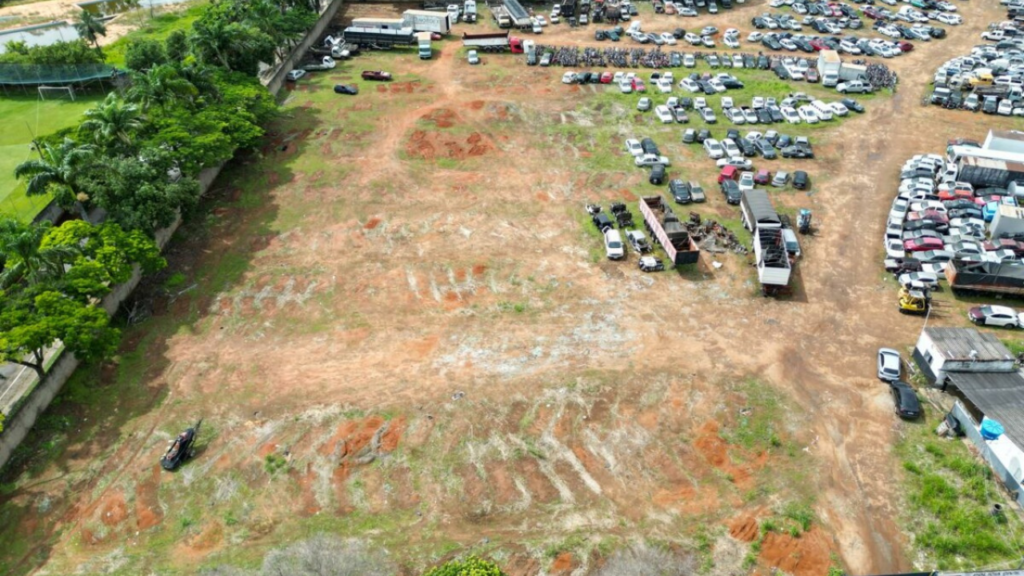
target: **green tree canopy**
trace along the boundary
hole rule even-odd
[[[104,22],[88,11],[84,9],[79,14],[76,22],[74,26],[80,37],[93,45],[99,51],[98,38],[106,35],[106,28]]]
[[[152,68],[168,63],[168,57],[163,44],[155,40],[149,39],[139,39],[131,42],[128,46],[125,53],[125,64],[129,69],[139,72],[144,72]]]
[[[17,46],[14,52],[10,50],[0,55],[0,63],[7,63],[45,65],[103,64],[103,57],[99,52],[90,48],[84,40],[78,39],[73,41],[59,42],[44,46]]]
[[[71,208],[77,202],[85,202],[88,198],[79,194],[78,182],[83,171],[93,159],[95,150],[92,146],[79,144],[70,138],[65,138],[61,143],[55,144],[43,142],[38,143],[39,159],[30,159],[15,167],[15,178],[27,180],[26,194],[30,196],[52,194],[59,204],[66,209]]]
[[[138,106],[124,101],[115,93],[109,93],[103,102],[85,112],[85,119],[79,126],[79,133],[88,136],[102,149],[111,151],[130,152],[136,133],[143,127],[143,119]]]

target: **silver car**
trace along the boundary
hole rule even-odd
[[[878,350],[877,363],[877,375],[880,380],[890,382],[899,380],[901,373],[901,359],[898,351],[890,348],[881,348]]]

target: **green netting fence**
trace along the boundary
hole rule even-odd
[[[97,81],[112,80],[122,73],[110,64],[95,64],[56,65],[0,64],[0,85],[5,86],[71,85],[80,85]]]

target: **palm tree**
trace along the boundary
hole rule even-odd
[[[79,15],[78,20],[74,25],[80,37],[86,40],[99,50],[98,37],[105,36],[106,32],[105,24],[91,13],[83,9]]]
[[[189,63],[180,65],[177,68],[178,72],[182,78],[186,80],[196,88],[201,95],[210,97],[215,100],[219,99],[219,95],[216,83],[213,78],[213,69],[208,66],[191,58]]]
[[[41,247],[42,239],[50,228],[49,223],[41,224],[25,224],[13,219],[2,219],[0,223],[0,251],[5,265],[0,275],[0,288],[7,289],[18,283],[35,284],[47,278],[54,278],[63,275],[65,271],[65,264],[71,263],[81,252],[74,247],[65,245]]]
[[[225,68],[230,69],[224,50],[224,46],[229,40],[223,21],[219,19],[200,19],[195,22],[189,40],[194,52],[202,61],[207,63],[213,60],[217,61]]]
[[[96,144],[103,148],[113,149],[131,146],[134,133],[142,127],[142,119],[140,110],[133,104],[127,104],[115,94],[111,92],[102,103],[84,113],[85,119],[79,126],[79,133],[92,135]]]
[[[84,207],[81,203],[89,200],[87,196],[77,190],[77,177],[95,152],[91,145],[80,145],[68,138],[58,145],[42,144],[37,146],[40,158],[26,161],[15,167],[15,178],[28,178],[26,194],[30,196],[51,193],[62,207],[69,207],[77,203],[84,217]]]
[[[176,68],[170,65],[161,65],[151,69],[144,73],[132,73],[132,85],[127,94],[128,101],[139,103],[145,111],[155,104],[170,103],[186,96],[190,100],[198,94],[197,88],[180,74]]]

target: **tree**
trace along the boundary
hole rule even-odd
[[[166,64],[157,66],[144,73],[132,73],[132,85],[128,92],[127,96],[130,101],[139,103],[145,111],[156,104],[167,106],[174,105],[179,99],[186,99],[190,101],[199,94],[197,88],[184,78],[175,67]]]
[[[165,42],[165,51],[167,58],[170,62],[184,62],[189,53],[187,36],[183,30],[174,30],[167,38]]]
[[[94,262],[101,266],[107,282],[111,284],[120,284],[129,280],[134,270],[134,266],[138,265],[144,273],[153,273],[166,266],[166,261],[153,241],[140,231],[126,231],[118,224],[109,222],[96,226],[77,220],[69,221],[58,227],[47,229],[40,242],[40,250],[47,250],[64,247],[75,247],[78,251],[78,256],[73,264],[69,274],[86,261]]]
[[[105,100],[94,108],[87,110],[84,115],[86,119],[79,125],[79,134],[90,135],[99,147],[114,151],[126,151],[130,149],[135,134],[142,126],[141,113],[137,106],[125,102],[114,93],[109,93]]]
[[[29,367],[34,370],[41,380],[45,375],[45,350],[60,341],[66,349],[82,360],[97,360],[108,356],[115,351],[120,334],[118,330],[109,326],[109,318],[104,310],[93,303],[87,304],[56,291],[34,287],[15,294],[0,293],[0,298],[4,298],[4,305],[0,313],[0,358]]]
[[[94,45],[98,53],[99,51],[98,37],[106,35],[106,28],[103,22],[88,11],[83,9],[80,13],[75,24],[75,28],[81,38]]]
[[[60,277],[65,273],[64,267],[81,254],[80,248],[72,244],[52,245],[42,245],[43,238],[51,229],[49,223],[36,225],[23,223],[12,218],[0,219],[0,258],[4,267],[0,273],[0,288],[7,290],[18,284],[37,284]]]
[[[167,63],[168,57],[163,44],[155,40],[147,39],[132,41],[127,47],[125,55],[125,65],[130,69],[139,72],[144,72],[150,69]]]
[[[0,63],[30,64],[51,66],[56,65],[99,64],[104,61],[99,51],[92,49],[82,38],[71,41],[59,42],[43,46],[31,46],[15,44],[14,50],[10,50],[0,55]]]
[[[256,27],[248,23],[229,21],[220,16],[211,7],[206,17],[196,21],[188,40],[194,55],[203,63],[221,66],[226,69],[243,72],[251,76],[257,76],[260,62],[272,62],[274,57],[274,42],[270,36]]]
[[[89,199],[77,190],[77,183],[82,170],[93,157],[94,148],[87,145],[80,145],[66,137],[62,142],[56,145],[48,143],[39,143],[37,146],[40,158],[29,160],[18,165],[15,169],[15,177],[19,179],[28,179],[26,194],[30,196],[37,195],[52,194],[62,208],[70,208],[77,203],[84,213],[83,203]]]
[[[119,225],[126,230],[138,230],[150,237],[159,229],[170,225],[181,212],[189,212],[199,200],[200,184],[193,178],[183,177],[173,180],[168,173],[174,165],[168,153],[147,150],[148,157],[141,158],[134,156],[110,159],[105,165],[103,171],[91,171],[83,180],[83,186],[89,193],[94,202],[106,210],[108,221]]]
[[[463,559],[453,560],[443,565],[433,568],[426,572],[424,576],[506,576],[496,564],[481,559],[475,556],[470,556]]]

